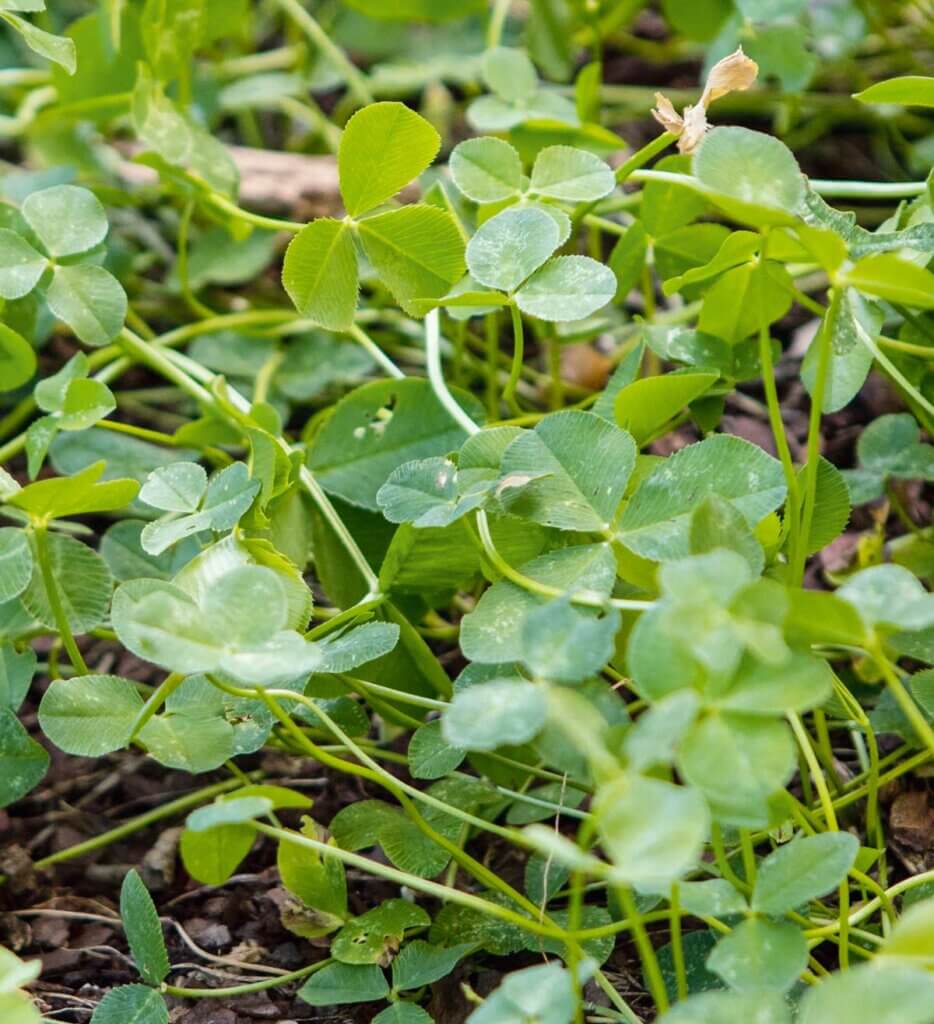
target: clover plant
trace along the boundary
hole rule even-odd
[[[63,849],[36,829],[28,854],[39,873],[132,837],[115,861],[152,843],[156,822],[177,828],[180,885],[226,888],[248,859],[281,883],[277,922],[299,965],[257,964],[259,977],[197,982],[171,929],[178,902],[144,883],[150,862],[126,869],[117,904],[126,982],[89,988],[94,1024],[169,1024],[194,1000],[288,993],[310,1008],[386,1024],[476,1023],[934,1023],[934,879],[929,864],[907,854],[886,811],[895,790],[923,791],[934,751],[934,541],[924,485],[933,482],[934,220],[929,136],[933,79],[904,71],[918,27],[877,5],[726,0],[647,4],[355,0],[326,5],[169,0],[93,5],[1,0],[3,133],[25,170],[0,173],[0,804],[14,823],[49,812],[60,757],[144,765],[150,777],[201,776],[185,793]],[[644,87],[614,80],[611,53],[626,49],[662,62],[688,53],[704,61],[703,92],[656,94],[651,136],[634,148],[614,129],[654,104]],[[878,130],[878,182],[812,178],[809,143],[843,118]],[[56,1019],[36,962],[0,948],[0,1018],[17,1024]],[[281,189],[305,172],[324,176],[323,203],[296,202],[285,220]],[[14,878],[3,878],[5,908],[24,912]],[[856,99],[808,89],[851,80]]]

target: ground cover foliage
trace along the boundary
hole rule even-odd
[[[929,485],[934,479],[934,201],[930,8],[923,3],[715,0],[687,3],[442,0],[61,2],[1,0],[0,184],[0,821],[11,838],[0,857],[0,1015],[7,1024],[350,1019],[384,1024],[660,1021],[670,1024],[930,1024],[934,1019],[934,607]],[[200,946],[179,921],[187,900],[201,906]]]

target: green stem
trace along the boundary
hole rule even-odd
[[[36,560],[39,565],[48,601],[62,641],[72,664],[80,675],[89,675],[89,669],[75,641],[62,601],[51,563],[47,537],[47,528],[45,524],[34,525],[33,536],[35,540]]]
[[[825,393],[828,379],[832,353],[833,334],[841,300],[840,290],[833,289],[831,302],[815,341],[818,346],[818,364],[811,398],[807,444],[807,457],[804,474],[804,492],[799,535],[802,539],[796,554],[796,562],[792,565],[791,580],[792,585],[799,585],[804,576],[808,545],[816,500],[816,489],[820,452],[820,429]]]
[[[667,992],[654,948],[649,937],[631,890],[628,886],[618,886],[616,892],[625,916],[632,924],[632,933],[643,967],[650,992],[657,1009],[661,1015],[668,1009],[669,1003]]]
[[[130,743],[136,740],[145,726],[171,695],[181,685],[185,678],[184,674],[172,673],[164,679],[150,696],[140,712],[134,724],[127,742]]]
[[[349,92],[363,105],[373,103],[374,99],[364,76],[360,71],[317,22],[296,0],[274,0],[278,7],[302,30],[314,47],[318,49],[332,65],[343,73]]]
[[[92,853],[139,831],[154,823],[204,803],[223,793],[239,788],[242,783],[237,779],[231,779],[201,789],[164,804],[157,808],[131,819],[123,824],[90,839],[54,853],[35,862],[34,866],[39,870]],[[260,777],[260,773],[253,773],[254,778]]]
[[[405,378],[405,374],[358,325],[354,323],[348,333],[373,359],[389,376],[398,379]]]
[[[513,333],[513,354],[509,376],[503,391],[503,398],[511,405],[515,405],[515,390],[519,380],[524,360],[524,334],[521,314],[514,300],[509,304]]]
[[[166,994],[178,998],[192,999],[233,997],[253,993],[288,984],[305,978],[334,962],[330,957],[298,970],[264,979],[260,981],[233,986],[216,988],[198,989],[175,986],[163,983],[159,989]]]
[[[878,642],[870,648],[870,652],[878,665],[893,696],[908,719],[917,736],[927,748],[929,753],[934,754],[934,730],[902,682],[897,672],[883,651],[881,646]]]

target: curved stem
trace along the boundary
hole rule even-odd
[[[515,390],[521,374],[524,358],[524,333],[520,310],[513,299],[509,306],[513,331],[513,354],[509,376],[503,391],[503,397],[510,405],[515,403]]]
[[[44,524],[34,526],[33,533],[35,541],[36,555],[48,601],[61,638],[72,664],[80,675],[89,675],[89,669],[75,641],[61,597],[52,567],[47,538],[47,528]]]
[[[255,982],[226,987],[199,989],[175,986],[163,983],[160,987],[160,991],[177,998],[194,999],[235,997],[277,987],[306,978],[335,961],[331,957],[287,974],[278,975]]]

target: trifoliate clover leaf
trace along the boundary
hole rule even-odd
[[[853,504],[862,504],[882,497],[887,479],[913,479],[934,483],[934,446],[920,441],[920,429],[911,413],[882,415],[866,427],[857,443],[858,469],[843,471]]]
[[[246,463],[235,463],[222,470],[208,482],[204,469],[192,463],[175,463],[155,469],[149,476],[140,493],[141,499],[155,507],[166,510],[168,514],[143,528],[139,539],[143,550],[152,555],[158,555],[184,538],[206,530],[222,531],[232,529],[247,510],[260,489],[260,481],[250,478]]]

